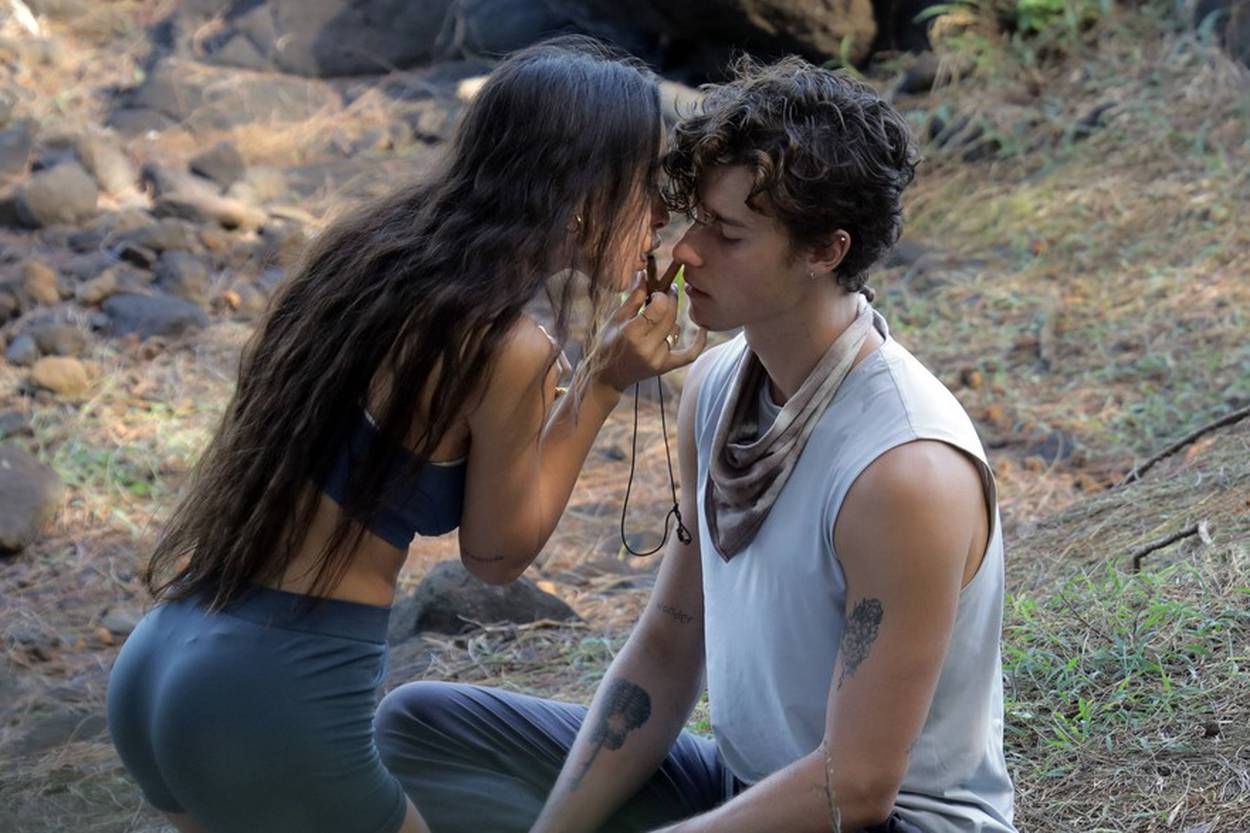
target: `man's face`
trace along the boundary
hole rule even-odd
[[[723,331],[769,319],[796,306],[810,287],[804,257],[792,257],[792,247],[785,229],[773,218],[754,210],[745,203],[752,185],[751,174],[744,165],[712,168],[699,185],[699,199],[695,222],[673,249],[674,259],[683,264],[691,320],[712,331]]]

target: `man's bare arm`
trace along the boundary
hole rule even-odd
[[[683,545],[674,534],[666,547],[655,589],[643,616],[603,680],[562,771],[532,833],[576,833],[594,831],[656,771],[679,734],[701,690],[704,653],[702,579],[694,493],[697,465],[694,435],[695,404],[704,363],[700,360],[690,370],[682,394],[677,425],[682,515],[695,534],[693,542]]]

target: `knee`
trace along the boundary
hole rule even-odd
[[[375,741],[384,762],[389,764],[404,751],[420,745],[427,739],[446,733],[447,716],[461,686],[450,683],[434,681],[419,681],[402,685],[391,691],[380,702],[374,720]]]

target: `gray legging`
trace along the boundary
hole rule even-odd
[[[588,710],[584,707],[483,687],[437,682],[415,682],[397,688],[384,698],[375,717],[375,741],[385,765],[397,778],[435,833],[526,833],[541,810]],[[713,742],[683,731],[660,767],[638,793],[600,829],[599,833],[641,833],[714,809],[745,788],[721,762]],[[895,813],[883,824],[864,829],[866,833],[922,833]]]
[[[375,717],[375,740],[384,764],[397,778],[435,833],[526,833],[539,814],[588,710],[584,707],[489,688],[438,682],[415,682],[397,688],[384,698]],[[720,761],[713,742],[683,731],[655,776],[601,829],[602,833],[631,833],[649,830],[713,809],[733,794],[733,777]]]

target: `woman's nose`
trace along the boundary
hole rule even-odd
[[[651,225],[653,229],[657,231],[665,227],[669,221],[669,213],[663,200],[658,193],[652,197],[651,216]]]

